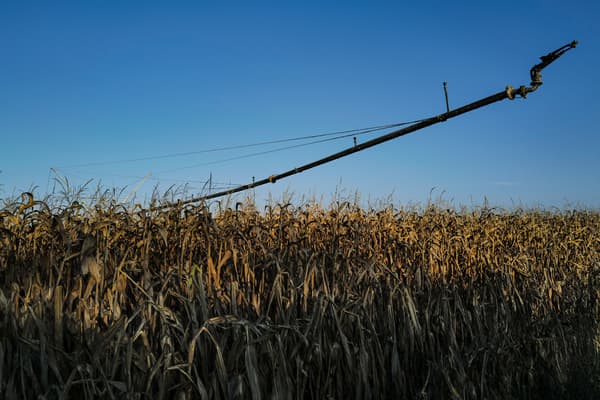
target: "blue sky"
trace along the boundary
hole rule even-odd
[[[358,191],[364,203],[389,198],[400,204],[425,202],[432,195],[460,205],[479,205],[486,199],[495,206],[600,207],[600,139],[597,120],[600,113],[600,52],[599,3],[592,1],[423,2],[409,7],[398,2],[300,2],[293,4],[274,2],[211,4],[200,2],[60,2],[4,2],[0,7],[0,197],[37,187],[40,196],[53,188],[54,169],[76,185],[92,179],[106,187],[126,187],[126,193],[143,182],[137,193],[143,197],[158,183],[160,190],[189,181],[191,194],[199,192],[211,174],[214,185],[244,183],[284,171],[353,145],[351,138],[223,163],[208,163],[273,148],[263,147],[123,163],[110,162],[189,152],[418,119],[445,112],[442,83],[447,80],[451,107],[457,107],[499,91],[509,84],[515,86],[529,84],[529,70],[542,55],[577,38],[581,44],[543,72],[544,85],[526,100],[504,101],[255,191],[259,200],[289,191],[298,199],[305,197],[328,198],[337,191],[349,196]],[[377,135],[358,136],[359,143]],[[83,167],[78,165],[98,162],[105,164]]]

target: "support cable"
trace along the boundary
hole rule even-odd
[[[355,135],[359,135],[410,124],[420,121],[416,120],[362,128],[330,132],[266,141],[236,145],[212,148],[187,152],[175,153],[119,160],[93,162],[63,166],[59,167],[62,169],[85,168],[85,167],[111,165],[163,159],[218,152],[242,149],[282,143],[334,136],[335,137],[328,140],[336,140],[346,137],[350,134]],[[320,143],[320,141],[315,141],[307,144],[316,143]]]
[[[157,172],[157,174],[167,173],[204,166],[226,163],[226,162],[249,158],[278,152],[312,145],[341,139],[371,133],[390,128],[390,124],[385,126],[379,127],[357,133],[349,133],[335,137],[316,140],[305,143],[302,143],[288,146],[280,147],[273,149],[250,153],[232,157],[211,161],[196,164],[187,166],[170,169]],[[412,124],[416,122],[423,121],[421,120],[393,124],[394,127]]]

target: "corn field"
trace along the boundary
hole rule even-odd
[[[372,211],[341,201],[330,206],[277,204],[259,210],[251,203],[215,210],[204,205],[155,209],[130,208],[108,203],[89,208],[76,203],[54,208],[25,194],[22,202],[5,207],[0,213],[0,398],[5,399],[422,399],[517,399],[600,398],[599,314],[600,310],[600,213],[593,211],[496,210],[487,208],[460,211],[431,205],[418,210],[387,208]]]

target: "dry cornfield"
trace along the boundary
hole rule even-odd
[[[330,206],[277,204],[259,211],[251,204],[212,212],[204,206],[175,207],[164,211],[131,209],[109,203],[87,208],[76,203],[54,209],[25,195],[23,203],[6,206],[0,213],[0,399],[80,399],[103,398],[154,399],[452,399],[600,398],[600,359],[598,351],[600,276],[600,214],[595,211],[500,211],[486,208],[460,211],[433,206],[414,211],[393,209],[367,210],[341,201]]]

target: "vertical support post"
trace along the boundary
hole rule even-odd
[[[448,113],[450,110],[449,105],[448,94],[447,87],[447,83],[445,80],[443,83],[444,93],[445,95],[446,109]]]

